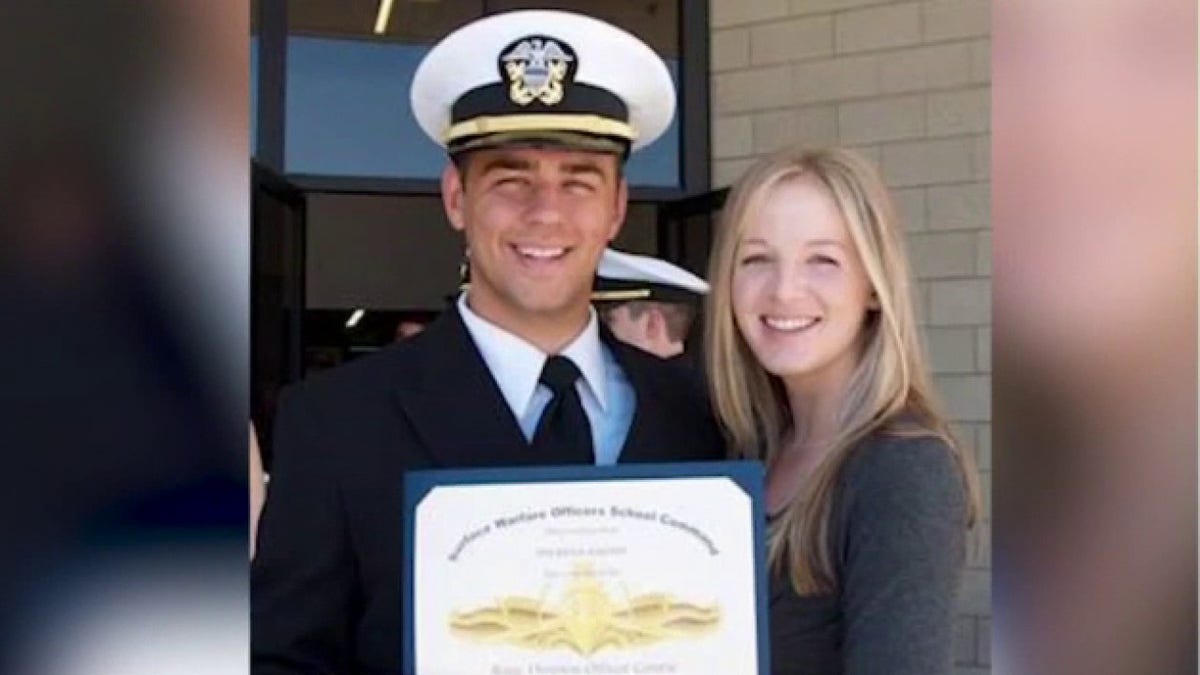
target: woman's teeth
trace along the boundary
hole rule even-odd
[[[773,330],[788,332],[793,332],[803,330],[809,328],[817,323],[819,319],[814,317],[800,318],[763,317],[763,323]]]

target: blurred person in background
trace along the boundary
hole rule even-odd
[[[249,429],[249,477],[250,519],[250,555],[253,559],[256,543],[258,522],[262,507],[265,501],[266,477],[264,473],[260,447],[253,422],[251,422]]]
[[[735,184],[722,216],[709,275],[712,286],[706,311],[706,365],[715,409],[737,455],[767,463],[766,506],[769,522],[771,664],[775,675],[863,673],[898,675],[944,675],[951,672],[955,600],[965,560],[965,536],[978,511],[979,491],[973,460],[954,440],[936,400],[918,334],[905,250],[889,196],[877,171],[858,155],[839,149],[809,151],[791,147],[759,161]]]
[[[665,359],[683,356],[687,340],[708,288],[707,282],[686,270],[661,259],[608,249],[601,258],[597,273],[596,288],[592,296],[607,326],[618,339]]]
[[[400,341],[414,336],[422,332],[427,327],[424,322],[409,319],[405,319],[398,322],[395,329],[395,340]]]

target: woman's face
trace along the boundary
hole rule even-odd
[[[774,186],[765,195],[759,212],[747,223],[735,254],[732,282],[732,304],[735,321],[745,341],[764,368],[790,385],[842,387],[851,375],[859,355],[859,339],[867,310],[877,307],[869,281],[844,220],[830,192],[815,179],[803,176]]]

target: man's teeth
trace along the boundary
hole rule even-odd
[[[769,327],[776,330],[785,331],[795,331],[808,328],[817,323],[818,319],[813,317],[807,318],[790,318],[764,317],[764,323]]]
[[[554,248],[532,247],[517,247],[518,252],[524,256],[542,259],[556,258],[564,254],[566,249],[561,247]]]

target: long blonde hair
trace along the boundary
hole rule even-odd
[[[878,302],[879,311],[869,312],[863,326],[862,353],[840,406],[835,436],[821,462],[775,522],[770,535],[768,559],[775,572],[787,571],[798,594],[826,593],[837,586],[835,559],[829,540],[831,508],[837,479],[852,450],[863,439],[876,432],[905,436],[931,436],[943,439],[952,450],[962,472],[969,507],[963,525],[972,525],[978,513],[979,485],[973,461],[955,441],[934,394],[916,321],[906,254],[889,194],[875,167],[849,150],[788,148],[756,162],[732,189],[723,211],[709,269],[710,290],[705,315],[705,358],[713,404],[735,455],[773,464],[793,423],[783,383],[760,366],[735,324],[732,301],[732,280],[739,246],[748,224],[756,218],[765,196],[776,186],[804,175],[815,178],[827,189],[841,212]]]

